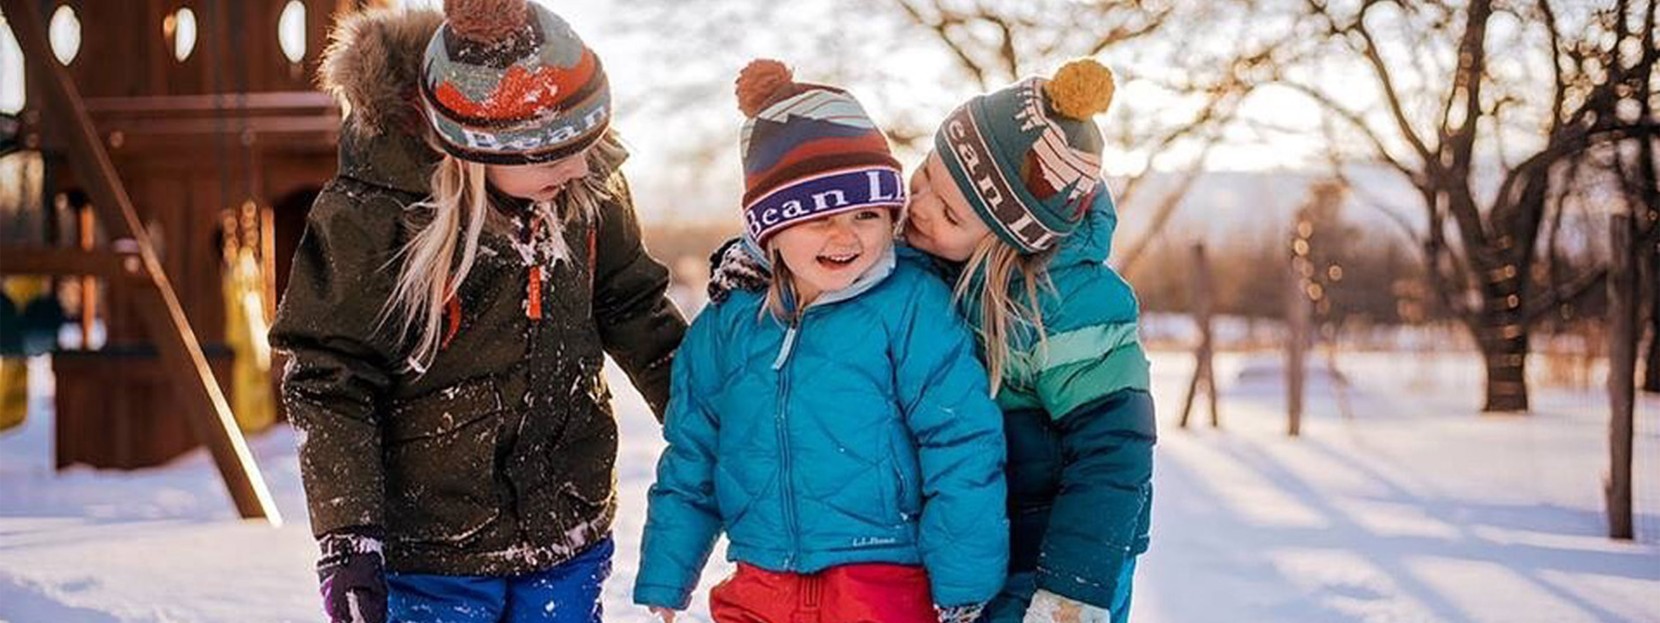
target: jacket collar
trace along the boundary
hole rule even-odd
[[[355,131],[351,127],[355,122],[348,118],[346,130],[341,133],[339,147],[340,174],[372,185],[424,196],[430,193],[430,178],[441,157],[440,153],[429,146],[415,134],[404,132],[388,132],[377,134]]]
[[[1084,219],[1072,233],[1061,241],[1051,264],[1056,268],[1079,264],[1101,264],[1106,262],[1110,256],[1112,240],[1118,220],[1114,201],[1110,193],[1103,186],[1090,207]]]

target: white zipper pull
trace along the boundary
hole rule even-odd
[[[787,330],[779,353],[772,365],[774,371],[781,369],[784,364],[792,353],[797,334],[797,326],[791,325]]]

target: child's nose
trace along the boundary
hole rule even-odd
[[[908,208],[907,219],[923,226],[929,225],[932,222],[927,210],[922,208],[917,203],[912,203]]]
[[[558,181],[562,182],[587,176],[590,172],[589,166],[586,158],[580,157],[572,157],[556,164],[553,173]]]
[[[846,243],[858,241],[851,222],[838,218],[832,220],[830,235],[830,240],[839,243]]]

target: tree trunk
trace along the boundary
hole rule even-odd
[[[1660,248],[1652,248],[1648,254],[1647,262],[1640,262],[1644,269],[1639,271],[1639,283],[1644,284],[1648,295],[1648,331],[1646,351],[1645,373],[1643,377],[1642,390],[1651,393],[1660,393]],[[1660,227],[1659,223],[1650,227]]]
[[[1486,400],[1483,412],[1527,412],[1529,405],[1525,366],[1529,348],[1529,331],[1518,312],[1512,311],[1482,312],[1477,319],[1478,325],[1475,329],[1487,372]]]
[[[1650,319],[1648,333],[1644,380],[1642,386],[1643,391],[1649,393],[1660,393],[1660,295],[1656,295],[1655,300],[1650,305]]]
[[[1634,436],[1634,414],[1636,350],[1639,341],[1638,310],[1642,292],[1636,280],[1636,268],[1631,247],[1633,235],[1630,218],[1624,215],[1616,215],[1612,220],[1612,257],[1608,283],[1610,336],[1609,373],[1608,388],[1611,409],[1610,432],[1610,470],[1605,479],[1605,501],[1608,514],[1609,536],[1615,539],[1629,540],[1633,538],[1633,494],[1632,479]]]

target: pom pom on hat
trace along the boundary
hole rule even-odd
[[[740,110],[748,117],[754,117],[760,113],[777,93],[793,84],[793,75],[790,69],[781,62],[769,59],[760,59],[751,62],[741,71],[736,81],[736,93]]]
[[[1107,110],[1111,105],[1115,91],[1114,77],[1111,70],[1093,59],[1084,58],[1072,61],[1061,67],[1045,87],[1053,108],[1062,115],[1079,120],[1086,120]]]
[[[525,0],[444,0],[444,12],[452,30],[462,38],[479,43],[491,43],[505,39],[526,25],[529,9]]]

